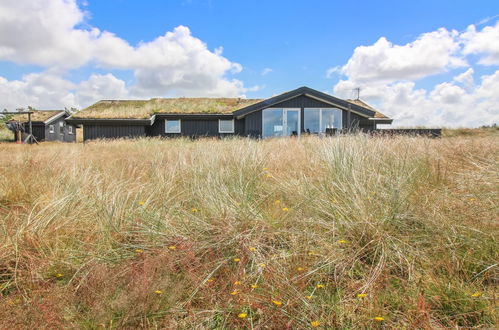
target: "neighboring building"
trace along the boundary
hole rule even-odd
[[[65,119],[70,116],[63,110],[33,110],[31,117],[33,131],[33,135],[37,141],[51,141],[76,142],[76,125],[66,123]],[[28,114],[24,114],[20,115],[13,115],[6,124],[21,124],[24,134],[29,133],[29,129]],[[14,125],[8,125],[12,127]]]
[[[103,100],[71,116],[65,121],[70,124],[83,125],[84,140],[103,138],[142,137],[143,136],[163,136],[167,137],[184,136],[196,137],[205,136],[227,136],[236,135],[262,138],[282,136],[295,136],[305,134],[318,134],[325,133],[326,129],[351,130],[375,130],[377,124],[391,124],[392,120],[359,100],[343,100],[306,87],[301,88],[266,99],[214,98],[159,98],[148,100]]]

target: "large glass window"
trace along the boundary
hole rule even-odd
[[[324,133],[327,128],[335,128],[342,129],[342,110],[333,108],[304,108],[304,128],[307,133]]]
[[[305,109],[304,112],[304,128],[305,132],[309,133],[316,134],[320,132],[320,109]]]
[[[263,131],[263,137],[293,136],[300,135],[300,109],[296,109],[290,108],[291,109],[270,108],[263,111],[262,125]]]
[[[283,136],[283,109],[265,109],[263,112],[263,119],[262,117],[263,125],[263,137],[274,137]]]

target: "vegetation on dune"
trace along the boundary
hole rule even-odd
[[[491,327],[497,324],[498,239],[497,204],[499,143],[494,137],[465,137],[446,139],[409,138],[370,138],[362,135],[333,138],[312,138],[266,140],[230,139],[225,140],[149,139],[89,142],[84,144],[1,145],[0,184],[0,327],[237,328],[386,328]]]

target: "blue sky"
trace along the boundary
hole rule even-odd
[[[353,96],[352,88],[361,87],[361,97],[407,126],[435,123],[441,126],[474,126],[496,122],[499,111],[499,99],[486,91],[499,85],[499,47],[493,44],[499,44],[499,1],[303,1],[299,2],[277,1],[193,0],[169,1],[91,0],[5,0],[0,5],[0,107],[14,108],[30,105],[40,108],[85,107],[101,98],[144,98],[162,96],[235,96],[263,98],[304,85],[345,98]]]
[[[344,64],[358,45],[371,45],[382,36],[397,44],[403,44],[413,41],[418,35],[444,27],[448,29],[464,30],[467,26],[499,13],[499,1],[350,1],[253,1],[215,0],[149,1],[105,0],[101,1],[89,1],[86,8],[91,14],[90,23],[102,29],[114,32],[133,44],[150,40],[179,25],[188,26],[194,35],[207,43],[209,48],[224,47],[224,56],[244,65],[244,70],[237,76],[248,85],[266,85],[265,89],[252,93],[246,93],[251,97],[264,97],[303,85],[323,90],[330,90],[335,80],[327,79],[325,72],[329,67]],[[272,74],[260,76],[264,68],[272,68]]]

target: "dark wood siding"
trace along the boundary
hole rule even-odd
[[[288,100],[282,102],[271,106],[273,107],[271,108],[308,108],[306,107],[315,108],[324,108],[328,107],[329,109],[333,105],[305,96],[306,95],[302,95],[295,98]]]
[[[234,134],[228,133],[225,134],[219,133],[219,119],[232,119],[232,116],[222,115],[218,116],[214,115],[162,115],[157,117],[153,125],[147,128],[146,132],[148,136],[154,136],[177,137],[183,136],[194,137],[211,137],[232,136],[244,133],[244,126],[245,120],[243,119],[234,121]],[[181,119],[181,133],[165,133],[165,119],[174,120]]]
[[[123,138],[140,137],[146,135],[146,127],[138,125],[84,125],[83,130],[84,140],[98,139],[101,138]]]
[[[44,133],[45,135],[44,140],[47,141],[76,142],[76,128],[71,124],[67,124],[65,121],[66,115],[65,115],[53,121],[48,124],[44,125]],[[68,126],[73,126],[73,134],[69,134],[68,130]],[[49,130],[50,125],[54,125],[54,133],[50,133],[50,128]],[[61,134],[60,123],[64,124],[63,125],[62,133]]]
[[[43,124],[32,124],[33,134],[37,141],[44,141],[45,139],[45,125]],[[25,127],[26,131],[29,131],[29,126],[26,122]]]
[[[261,137],[262,133],[262,111],[257,111],[250,114],[245,117],[245,134],[243,135],[254,137]]]

